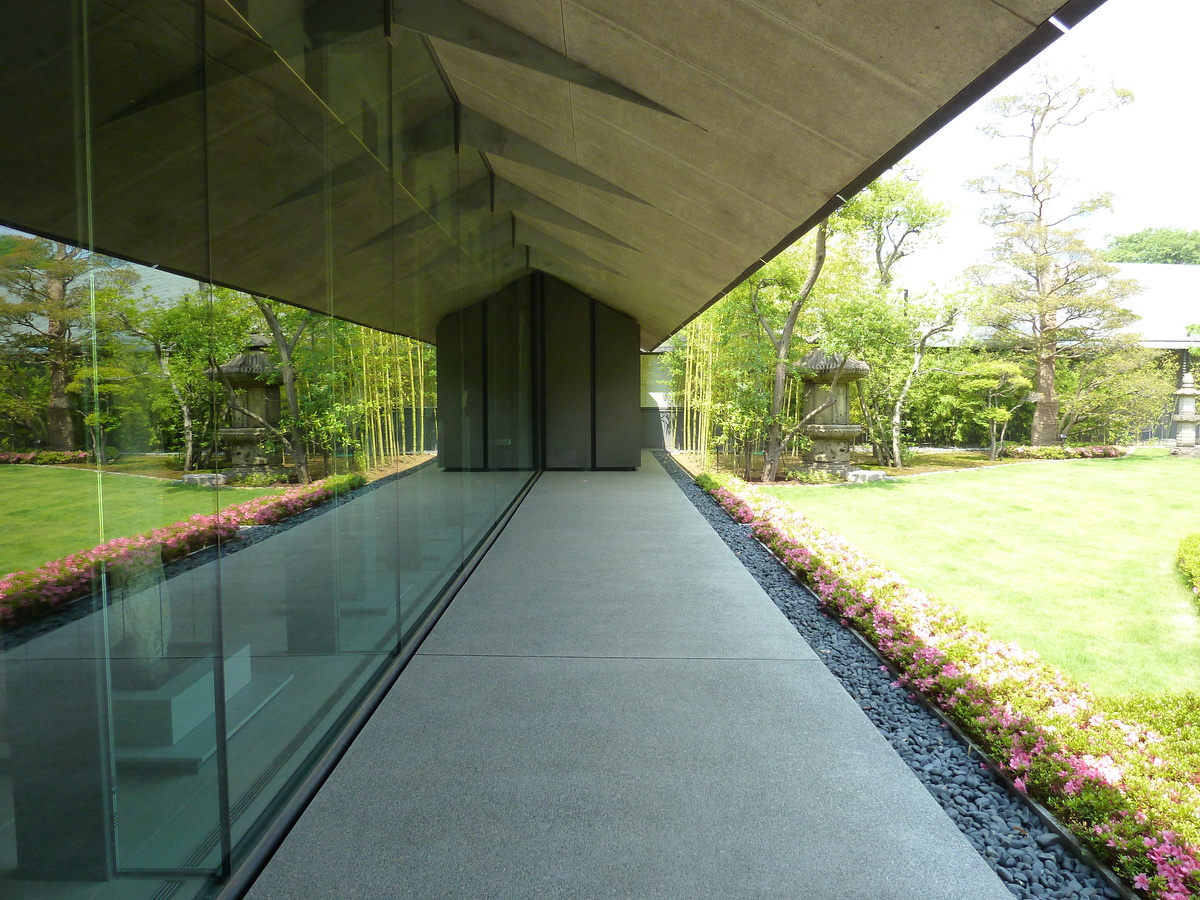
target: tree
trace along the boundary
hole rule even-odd
[[[280,360],[280,371],[290,419],[287,431],[280,431],[246,410],[241,410],[272,430],[288,446],[298,482],[306,484],[311,481],[308,464],[303,423],[296,385],[296,371],[293,359],[293,354],[307,326],[313,321],[315,314],[284,308],[258,297],[251,297],[270,329]],[[284,332],[286,313],[295,313],[298,320],[291,325],[292,333],[290,337]]]
[[[94,330],[110,326],[108,313],[117,297],[128,291],[137,277],[130,266],[67,244],[31,237],[7,236],[0,250],[0,338],[10,359],[41,365],[48,375],[44,432],[45,448],[53,450],[69,450],[77,448],[74,417],[68,387]]]
[[[1011,361],[1000,359],[987,359],[968,366],[962,373],[958,385],[960,395],[964,400],[963,409],[973,422],[987,429],[989,440],[989,459],[996,460],[1003,449],[1006,433],[1016,411],[1029,401],[1032,382],[1023,373],[1019,365]]]
[[[850,200],[840,215],[854,222],[874,262],[880,285],[885,292],[891,289],[896,265],[930,239],[949,217],[950,209],[946,205],[929,200],[924,194],[917,180],[909,173],[901,172],[878,179]]]
[[[223,288],[211,289],[199,283],[194,291],[166,300],[144,292],[138,302],[127,306],[119,312],[125,331],[145,343],[153,357],[153,378],[166,388],[153,398],[159,439],[164,449],[175,449],[182,443],[183,472],[192,471],[204,454],[212,455],[218,408],[224,393],[222,387],[205,374],[214,359],[222,363],[244,347],[247,336],[253,331],[257,311],[245,295]]]
[[[997,98],[989,106],[998,121],[984,129],[994,137],[1020,139],[1024,149],[1018,162],[999,168],[993,176],[971,183],[976,190],[996,199],[983,220],[995,230],[994,268],[976,271],[986,297],[975,318],[994,344],[1031,357],[1035,363],[1034,394],[1036,398],[1031,443],[1041,446],[1058,443],[1061,412],[1054,374],[1060,360],[1095,355],[1137,317],[1120,304],[1138,290],[1133,282],[1114,278],[1116,270],[1067,223],[1111,205],[1107,194],[1069,202],[1061,187],[1059,160],[1047,155],[1045,145],[1057,129],[1081,126],[1093,113],[1123,105],[1132,99],[1128,92],[1113,89],[1101,92],[1077,79],[1068,81],[1040,72],[1029,92]]]
[[[912,385],[922,376],[926,353],[931,341],[945,339],[954,328],[961,309],[958,298],[941,301],[911,301],[909,291],[893,292],[894,267],[923,243],[929,241],[949,216],[950,208],[927,199],[917,182],[905,171],[879,179],[849,201],[841,215],[852,224],[874,264],[879,302],[870,313],[878,328],[873,340],[860,343],[860,352],[871,367],[871,374],[859,386],[860,405],[879,462],[902,468],[901,442],[904,410]],[[841,312],[862,315],[848,309]]]
[[[1081,434],[1104,443],[1134,441],[1143,430],[1155,427],[1172,408],[1178,376],[1178,365],[1171,354],[1158,352],[1130,341],[1115,344],[1107,352],[1075,361],[1059,369],[1057,390],[1061,398],[1060,433],[1064,435]]]
[[[1104,256],[1109,262],[1200,265],[1200,230],[1189,231],[1180,228],[1162,227],[1145,229],[1139,232],[1113,237]]]
[[[774,349],[773,378],[767,421],[767,442],[764,454],[763,482],[773,482],[777,478],[781,454],[786,442],[782,416],[787,378],[793,346],[793,338],[800,313],[812,294],[825,263],[829,228],[828,220],[823,220],[816,230],[812,260],[805,273],[798,253],[793,250],[785,251],[749,278],[745,287],[752,307]],[[784,321],[777,331],[771,324],[764,308],[770,298],[786,310]],[[798,431],[799,424],[790,429],[791,435]]]

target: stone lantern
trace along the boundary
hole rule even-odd
[[[1200,391],[1195,386],[1194,376],[1189,371],[1184,371],[1181,387],[1174,393],[1178,397],[1177,410],[1173,418],[1177,425],[1176,447],[1172,451],[1172,455],[1197,456],[1197,424],[1200,418],[1196,411],[1196,398]]]
[[[228,426],[218,430],[218,437],[228,450],[231,466],[224,474],[236,478],[248,475],[278,471],[282,461],[281,450],[265,450],[260,444],[280,425],[280,386],[275,376],[277,369],[270,361],[267,350],[273,343],[268,337],[256,334],[249,338],[243,351],[221,366],[204,372],[208,377],[223,384],[230,395],[231,403]]]
[[[843,474],[851,468],[850,449],[852,442],[863,430],[863,426],[850,423],[850,383],[868,375],[870,370],[866,363],[856,360],[828,354],[817,348],[804,357],[799,366],[803,373],[803,402],[802,415],[807,416],[832,398],[832,404],[820,412],[800,430],[813,442],[803,455],[806,466],[816,470],[824,470]]]

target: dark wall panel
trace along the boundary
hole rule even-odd
[[[438,463],[441,467],[454,469],[462,467],[462,445],[461,408],[463,391],[462,376],[462,315],[455,314],[444,318],[437,326],[438,377],[437,382],[438,428]]]
[[[488,382],[488,466],[493,469],[531,469],[533,465],[533,421],[531,299],[531,278],[526,277],[509,285],[487,300]]]
[[[439,464],[449,469],[472,469],[485,467],[485,401],[484,306],[477,305],[446,317],[440,322],[437,329],[438,345]]]
[[[545,467],[549,469],[586,469],[592,467],[592,299],[570,287],[551,278],[546,278],[544,291],[545,395]]]
[[[595,454],[594,463],[596,468],[635,468],[639,465],[641,437],[640,408],[640,330],[636,321],[597,302],[594,309]]]

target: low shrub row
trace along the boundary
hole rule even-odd
[[[1048,460],[1092,458],[1117,458],[1125,455],[1125,449],[1110,445],[1097,445],[1080,447],[1044,446],[1015,446],[1005,447],[1001,456],[1017,459]]]
[[[1194,594],[1200,595],[1200,533],[1194,533],[1185,537],[1180,543],[1177,554],[1177,563],[1187,578]]]
[[[1196,897],[1200,883],[1200,745],[1173,732],[1166,737],[1120,706],[1103,702],[1032,653],[971,628],[960,611],[934,601],[831,534],[736,478],[723,478],[720,485],[710,478],[701,483],[736,521],[751,525],[754,535],[814,591],[828,612],[866,636],[902,675],[899,683],[918,690],[959,724],[1003,767],[1018,788],[1043,802],[1095,852],[1144,896],[1169,900]]]
[[[24,452],[0,451],[0,464],[62,465],[87,463],[92,459],[86,451],[30,451]]]
[[[258,498],[225,508],[211,515],[196,515],[136,537],[113,539],[93,548],[49,562],[32,571],[17,571],[0,578],[0,627],[4,630],[42,618],[63,605],[97,590],[107,576],[107,585],[115,589],[133,583],[145,573],[219,541],[236,539],[240,527],[275,523],[362,485],[365,481],[361,475],[339,475],[311,484],[293,488],[281,494]]]

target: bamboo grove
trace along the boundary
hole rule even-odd
[[[282,383],[281,421],[265,439],[286,451],[303,481],[309,455],[322,459],[325,471],[381,468],[399,456],[430,452],[436,447],[436,355],[431,345],[231,290],[177,278],[168,283],[129,263],[40,238],[6,234],[0,242],[0,450],[86,451],[103,462],[122,454],[155,452],[175,455],[182,470],[221,467],[218,431],[228,420],[232,395],[212,374],[246,348],[253,335],[268,337],[273,379]]]

